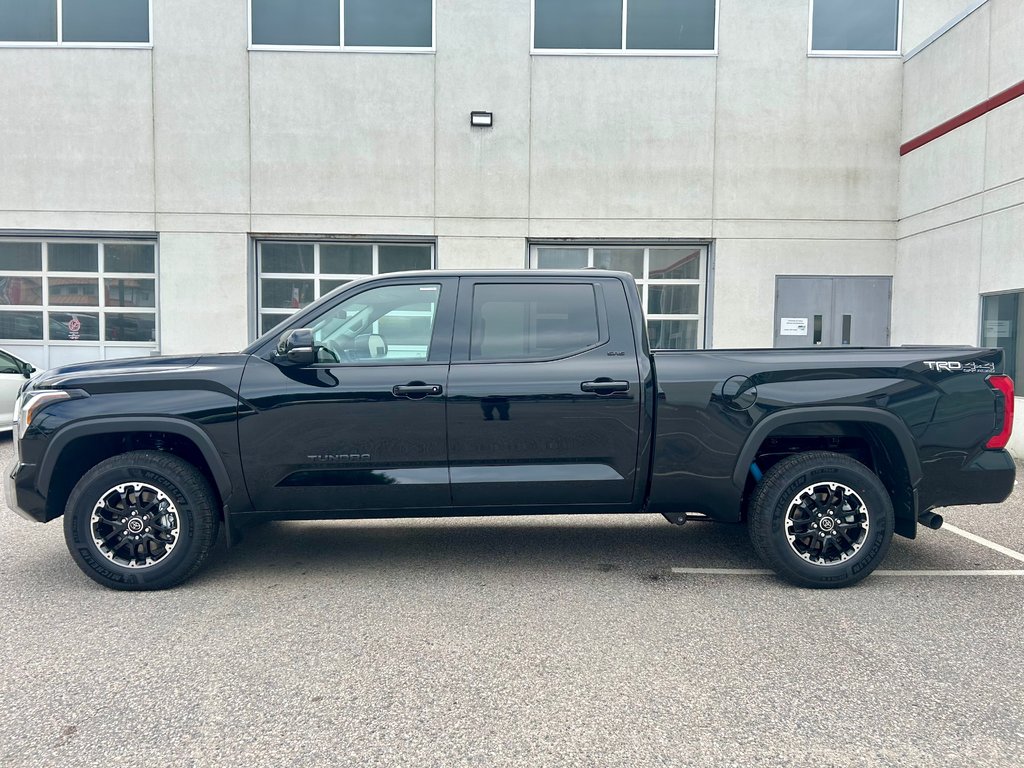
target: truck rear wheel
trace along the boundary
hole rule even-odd
[[[219,523],[214,495],[205,477],[196,467],[174,455],[157,451],[134,451],[109,458],[89,470],[71,491],[65,513],[64,528],[66,543],[74,560],[86,575],[106,587],[123,590],[156,590],[172,587],[194,574],[204,562],[216,540]]]
[[[782,577],[797,585],[815,588],[836,588],[852,585],[870,574],[887,555],[893,534],[894,514],[890,498],[883,484],[868,467],[846,455],[817,451],[795,455],[781,461],[766,473],[756,489],[748,508],[748,524],[753,545],[761,559]]]

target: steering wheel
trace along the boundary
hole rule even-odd
[[[343,357],[347,358],[346,352],[333,339],[325,339],[320,346],[319,349],[332,357],[334,362],[340,363]]]

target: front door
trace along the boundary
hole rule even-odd
[[[481,278],[461,278],[452,364],[448,382],[448,423],[453,503],[459,507],[522,505],[627,504],[633,500],[636,475],[641,396],[637,352],[622,283],[612,279],[553,278],[549,281]]]
[[[457,283],[453,278],[398,278],[386,284],[376,283],[355,294],[349,294],[315,318],[302,322],[313,330],[318,362],[306,367],[283,360],[253,357],[244,370],[240,393],[242,404],[239,435],[246,484],[255,508],[260,511],[351,511],[446,506],[450,504],[446,437],[445,402],[452,321]]]
[[[774,346],[778,348],[815,346],[837,347],[846,346],[887,346],[889,342],[891,299],[891,277],[852,277],[778,276],[777,281]]]

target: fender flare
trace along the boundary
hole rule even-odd
[[[915,489],[923,476],[921,464],[914,440],[906,424],[893,413],[875,408],[848,406],[823,406],[790,409],[769,415],[755,424],[739,454],[732,478],[735,487],[743,488],[750,466],[754,460],[757,450],[771,432],[788,425],[819,422],[843,422],[868,423],[884,427],[893,435],[898,444],[906,464],[911,487]]]
[[[194,443],[203,456],[209,468],[221,498],[225,503],[232,493],[232,482],[223,461],[209,435],[196,424],[182,419],[165,417],[104,417],[70,424],[58,430],[45,450],[37,475],[37,489],[49,489],[54,469],[63,451],[73,440],[90,436],[134,432],[163,432],[182,436]]]

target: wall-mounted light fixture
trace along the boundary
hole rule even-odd
[[[482,111],[472,111],[470,116],[471,120],[471,126],[476,127],[493,127],[493,113]]]

